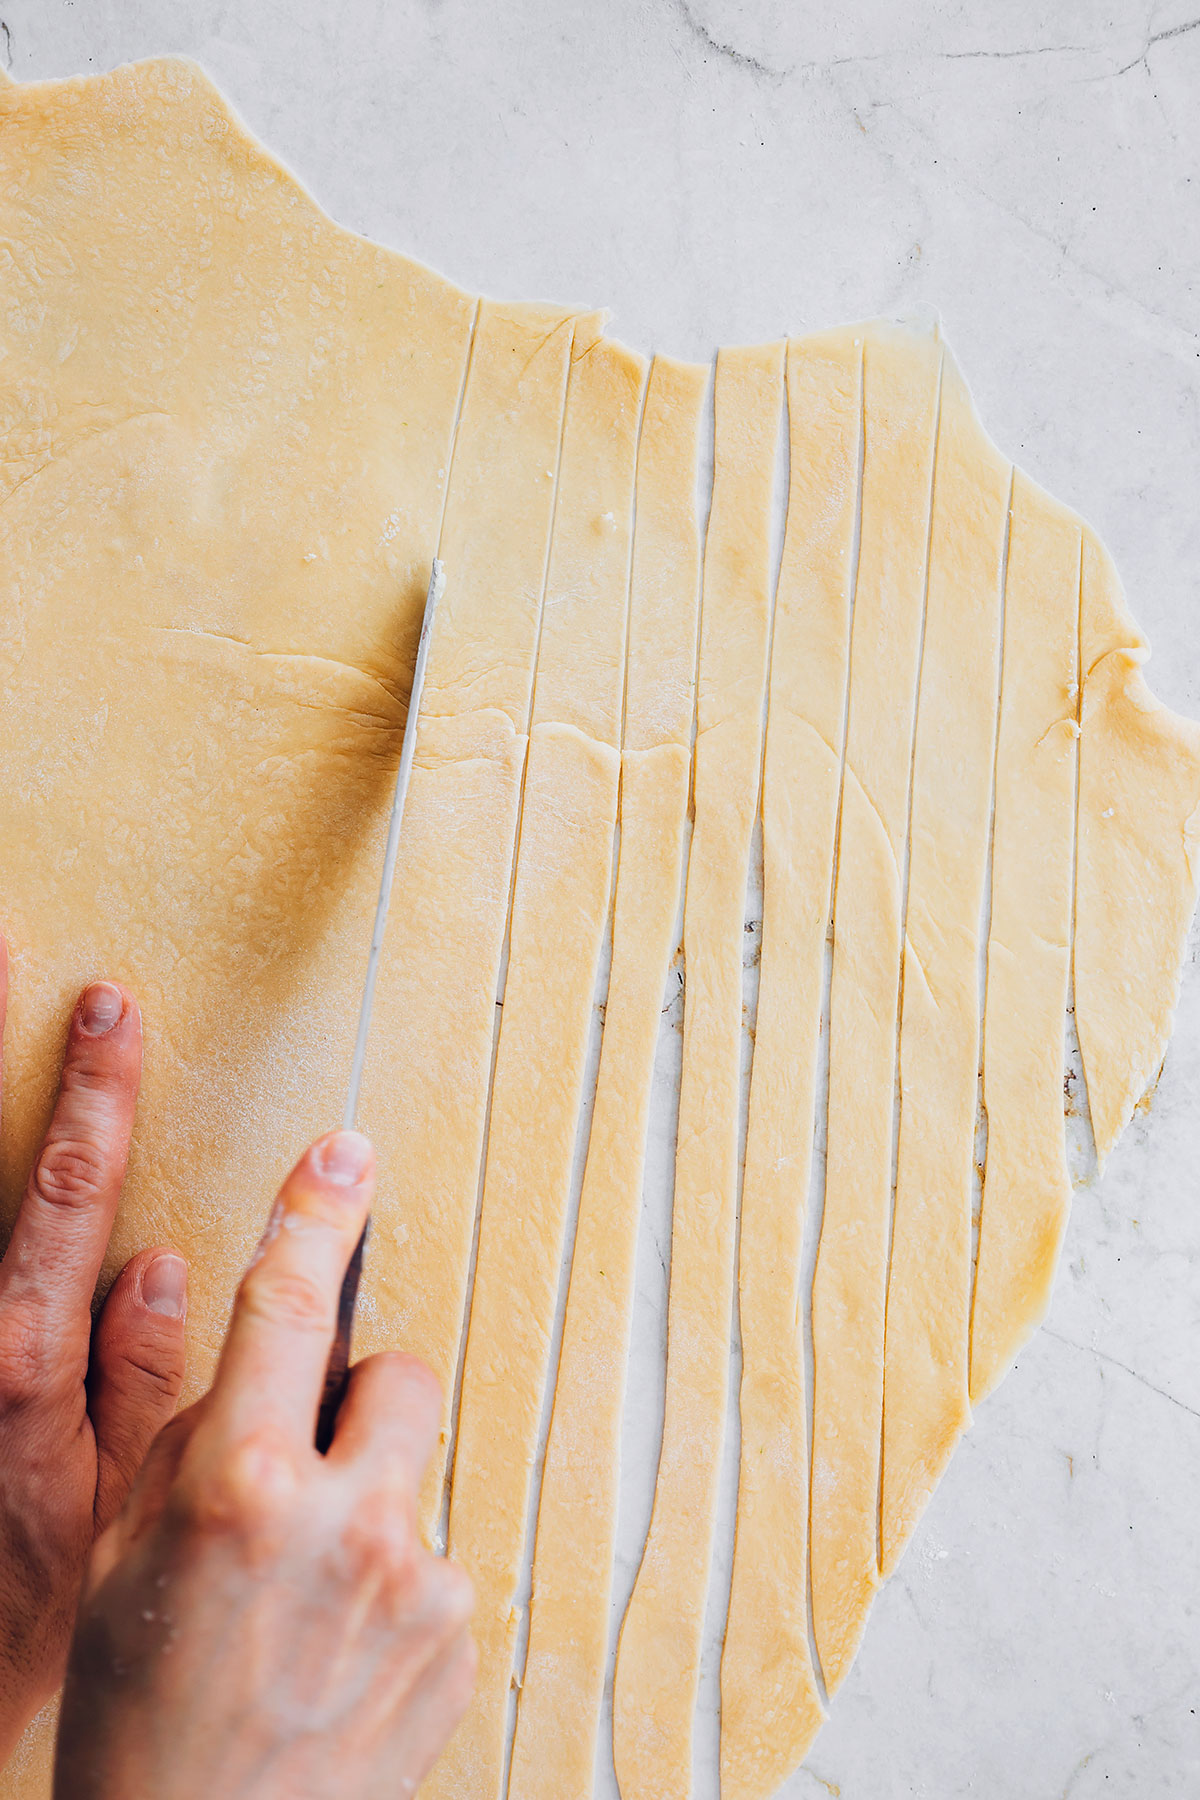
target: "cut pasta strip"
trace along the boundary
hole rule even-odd
[[[1138,667],[1147,657],[1144,638],[1130,617],[1111,557],[1087,527],[1083,533],[1081,636],[1083,679],[1074,968],[1076,1017],[1096,1148],[1101,1167],[1161,1065],[1171,1032],[1187,935],[1197,898],[1200,791],[1200,727],[1172,713],[1152,696]]]
[[[984,433],[960,373],[948,353],[943,362],[924,637],[914,753],[899,1052],[900,1109],[896,1192],[886,1320],[880,1545],[880,1574],[889,1576],[969,1420],[968,1375],[972,1261],[972,1197],[981,1029],[979,959],[996,745],[1003,553],[1012,470]]]
[[[806,1753],[823,1718],[808,1646],[808,1454],[800,1279],[801,1234],[811,1167],[825,948],[830,912],[849,644],[861,410],[862,334],[852,327],[792,341],[787,354],[790,466],[786,535],[775,604],[763,786],[764,895],[760,977],[739,1243],[739,1306],[742,1348],[740,1469],[730,1607],[721,1665],[721,1790],[727,1800],[769,1796]]]
[[[672,1237],[664,1430],[650,1531],[620,1639],[614,1689],[614,1754],[624,1796],[690,1794],[693,1720],[713,1538],[729,1364],[737,1189],[743,926],[750,848],[758,800],[770,600],[768,565],[769,518],[782,396],[782,344],[721,351],[716,369],[714,481],[705,550],[695,769],[695,818],[685,900],[686,999]]]
[[[877,1530],[883,1389],[884,1319],[892,1177],[893,1109],[901,948],[902,884],[926,568],[940,360],[940,342],[902,327],[876,323],[866,329],[864,345],[864,456],[860,554],[852,632],[850,688],[834,914],[827,1167],[824,1209],[813,1288],[814,1410],[811,1493],[811,1566],[814,1630],[827,1690],[836,1691],[854,1658],[878,1581]]]
[[[527,1658],[520,1692],[508,1800],[590,1800],[607,1654],[617,1508],[621,1419],[633,1302],[634,1272],[650,1094],[664,989],[675,944],[689,789],[699,587],[699,542],[695,503],[700,415],[709,368],[657,358],[651,369],[639,443],[620,806],[621,831],[611,967],[600,1062],[538,1516]]]
[[[424,1790],[430,1799],[493,1800],[502,1784],[510,1685],[519,1614],[514,1603],[526,1544],[526,1523],[551,1342],[596,974],[607,916],[616,819],[636,440],[645,362],[619,345],[577,337],[571,370],[515,878],[508,968],[492,1098],[476,1272],[464,1368],[449,1521],[449,1547],[475,1580],[479,1673],[471,1708]]]
[[[399,1341],[429,1362],[443,1388],[442,1456],[435,1457],[421,1495],[422,1531],[431,1536],[442,1504],[450,1413],[464,1315],[493,1048],[496,988],[506,925],[532,683],[573,319],[560,311],[485,303],[480,307],[440,542],[449,582],[437,616],[384,959],[386,1063],[369,1064],[363,1111],[365,1126],[398,1088],[406,1097],[394,1116],[388,1174],[395,1198],[376,1209],[368,1268],[370,1307],[359,1339],[365,1352]]]
[[[1080,526],[1077,518],[1043,493],[1018,470],[1013,479],[1005,603],[1005,628],[996,762],[991,903],[984,1020],[983,1097],[988,1129],[970,1346],[970,1399],[973,1404],[993,1388],[1046,1310],[1070,1202],[1063,1106],[1065,1008],[1067,1003],[1077,742]]]

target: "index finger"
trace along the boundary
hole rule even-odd
[[[369,1140],[356,1132],[335,1132],[318,1139],[285,1180],[256,1253],[239,1289],[226,1342],[219,1361],[205,1436],[233,1442],[266,1425],[311,1449],[324,1374],[336,1326],[336,1310],[342,1277],[366,1219],[374,1186],[374,1154]]]
[[[0,1290],[8,1300],[29,1302],[44,1330],[57,1345],[90,1330],[89,1305],[110,1236],[128,1157],[141,1068],[141,1020],[134,997],[114,982],[99,981],[86,988],[72,1014],[57,1098],[47,1133],[29,1178],[0,1271]]]

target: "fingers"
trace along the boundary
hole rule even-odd
[[[102,1530],[121,1507],[154,1439],[172,1416],[181,1390],[185,1367],[184,1333],[188,1268],[180,1256],[162,1247],[142,1252],[125,1266],[109,1293],[94,1335],[88,1382],[90,1411],[96,1436],[98,1459],[96,1525]]]
[[[8,1303],[27,1303],[38,1335],[51,1348],[65,1373],[72,1360],[65,1348],[85,1355],[90,1328],[89,1305],[109,1236],[126,1167],[141,1066],[141,1024],[136,1001],[118,985],[99,981],[84,991],[72,1017],[57,1099],[48,1132],[29,1179],[0,1274],[0,1290]],[[70,1379],[78,1379],[78,1366],[70,1367]]]
[[[402,1768],[415,1791],[433,1766],[468,1708],[475,1683],[478,1662],[475,1645],[463,1624],[446,1647],[427,1667],[407,1698],[407,1703],[399,1714],[389,1749],[391,1766]]]
[[[287,1178],[258,1249],[239,1290],[228,1335],[216,1375],[208,1432],[229,1443],[263,1429],[311,1451],[317,1410],[335,1322],[341,1280],[368,1213],[374,1183],[374,1154],[368,1140],[356,1132],[337,1132],[318,1139]]]
[[[430,1369],[416,1357],[395,1353],[380,1353],[354,1366],[339,1412],[329,1459],[332,1464],[364,1459],[385,1470],[395,1482],[415,1494],[438,1439],[442,1407],[441,1387]]]
[[[131,1546],[157,1523],[166,1507],[178,1472],[187,1450],[210,1405],[210,1395],[204,1397],[173,1416],[157,1435],[136,1475],[125,1503],[97,1540],[90,1561],[87,1591],[94,1591]]]

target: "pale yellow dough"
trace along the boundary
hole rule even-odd
[[[448,1547],[475,1580],[479,1668],[472,1705],[423,1790],[430,1800],[488,1800],[501,1791],[510,1685],[519,1616],[515,1602],[525,1549],[527,1511],[547,1372],[595,981],[608,908],[617,804],[635,454],[645,364],[634,354],[602,340],[585,342],[573,353],[515,875],[509,962],[492,1096],[478,1247],[451,1492]]]
[[[0,826],[3,926],[13,948],[0,1187],[9,1218],[44,1126],[68,1015],[80,986],[101,973],[124,980],[140,998],[145,1022],[145,1071],[128,1181],[108,1268],[149,1242],[172,1241],[190,1258],[189,1393],[205,1387],[237,1283],[282,1174],[311,1138],[340,1117],[418,618],[438,535],[475,302],[434,274],[336,228],[237,124],[198,70],[166,60],[86,81],[0,87],[0,232],[7,254],[0,318]],[[363,1120],[379,1145],[381,1231],[413,1167],[399,1154],[409,1100],[403,1081],[383,1082],[377,1055]],[[7,1796],[46,1793],[48,1742],[43,1732],[5,1775]],[[379,989],[376,1046],[397,1032],[404,985],[393,962]],[[365,1283],[368,1313],[403,1275],[372,1254]]]
[[[699,421],[708,369],[657,358],[651,369],[639,442],[620,805],[620,851],[604,1034],[573,1255],[561,1353],[538,1512],[528,1646],[516,1722],[508,1800],[590,1800],[607,1654],[617,1506],[620,1439],[645,1144],[660,1014],[676,933],[689,784],[698,606],[699,543],[695,504]]]
[[[1111,557],[1089,529],[1083,532],[1080,641],[1083,678],[1074,967],[1076,1018],[1097,1153],[1102,1167],[1144,1092],[1156,1081],[1170,1036],[1189,926],[1195,909],[1200,868],[1200,727],[1172,713],[1151,695],[1139,667],[1148,654],[1143,635],[1130,617]]]
[[[391,1203],[376,1207],[368,1268],[371,1311],[357,1340],[364,1351],[402,1342],[429,1362],[443,1386],[442,1453],[431,1463],[421,1496],[421,1524],[430,1538],[442,1506],[451,1403],[463,1326],[493,1050],[496,991],[504,943],[567,371],[576,322],[557,311],[485,304],[480,308],[452,466],[439,552],[452,574],[435,623],[415,764],[406,809],[380,985],[390,1000],[385,1034],[377,1033],[364,1090],[363,1121],[391,1115],[393,1152],[382,1172]],[[594,321],[577,327],[583,343],[594,341]]]
[[[695,820],[688,867],[684,927],[686,977],[683,1066],[675,1173],[664,1430],[649,1537],[620,1636],[614,1688],[614,1756],[624,1800],[691,1793],[692,1731],[726,1401],[734,1264],[742,982],[742,939],[750,843],[758,805],[769,616],[768,527],[782,394],[782,344],[720,352],[716,369],[713,497],[705,548],[695,763]]]
[[[968,1353],[972,1249],[972,1194],[981,1018],[978,964],[989,840],[997,722],[1002,572],[1011,469],[984,434],[954,360],[943,357],[925,622],[915,738],[899,1052],[900,1108],[897,1173],[886,1319],[880,1543],[880,1574],[890,1574],[969,1420]]]
[[[866,328],[864,347],[864,452],[861,536],[851,644],[850,687],[834,913],[827,1165],[824,1208],[813,1289],[814,1405],[811,1496],[811,1576],[815,1639],[828,1692],[836,1691],[854,1658],[878,1580],[877,1523],[884,1370],[884,1319],[892,1177],[892,1128],[901,947],[901,913],[912,735],[916,702],[941,349],[936,338],[877,324]]]
[[[478,302],[435,274],[333,226],[190,64],[165,58],[92,79],[0,88],[0,921],[12,944],[0,1212],[8,1224],[46,1119],[73,997],[100,973],[127,981],[144,1007],[147,1063],[128,1181],[106,1273],[147,1242],[171,1240],[190,1258],[189,1395],[207,1385],[233,1292],[284,1169],[341,1111],[419,616],[434,553],[447,563],[362,1101],[381,1169],[357,1351],[403,1342],[429,1359],[445,1387],[442,1441],[420,1503],[427,1536],[441,1511],[492,1077],[496,1065],[449,1534],[479,1585],[480,1694],[429,1795],[496,1800],[593,993],[607,915],[620,773],[622,826],[611,985],[539,1522],[526,1693],[519,1714],[511,1800],[590,1800],[605,1663],[630,1293],[655,1031],[674,930],[690,773],[697,572],[695,466],[703,371],[656,362],[636,457],[644,363],[571,309]],[[733,1583],[721,1676],[725,1800],[763,1800],[804,1754],[822,1716],[806,1633],[806,1565],[826,1686],[844,1679],[883,1568],[891,1567],[967,1418],[968,1187],[979,1020],[975,974],[996,690],[997,572],[1007,474],[947,365],[924,614],[941,351],[936,339],[878,323],[793,342],[787,360],[792,455],[788,531],[775,617],[764,778],[764,939],[740,1241],[742,1455]],[[1142,681],[1145,646],[1095,535],[1018,473],[1012,479],[982,1058],[988,1148],[970,1336],[969,1398],[993,1387],[1047,1306],[1070,1196],[1063,1132],[1063,1026],[1070,970],[1097,1152],[1105,1159],[1163,1059],[1200,869],[1200,728],[1165,711]],[[780,344],[719,355],[713,503],[705,549],[693,840],[685,900],[686,1001],[663,1442],[650,1534],[619,1644],[614,1749],[624,1800],[686,1800],[725,1411],[735,1256],[744,898],[758,797],[769,622],[768,521],[783,379]],[[811,1316],[816,1376],[808,1506],[798,1253],[811,1154],[822,957],[835,852],[828,1168]],[[51,1724],[44,1714],[3,1776],[6,1800],[45,1800]],[[864,437],[861,547],[851,631],[849,589],[861,409]],[[898,1185],[884,1346],[899,1013]],[[495,1026],[511,892],[510,970]]]
[[[1077,743],[1080,534],[1079,521],[1017,471],[1014,475],[1005,597],[1003,667],[996,762],[990,930],[988,942],[983,1061],[983,1097],[988,1129],[970,1349],[970,1399],[975,1403],[995,1385],[1046,1310],[1070,1202],[1063,1105],[1065,1007],[1067,1003]]]
[[[785,541],[775,603],[763,788],[764,898],[760,977],[741,1213],[738,1290],[742,1351],[738,1509],[729,1614],[721,1666],[721,1781],[723,1800],[752,1800],[769,1795],[804,1757],[823,1719],[808,1642],[808,1460],[800,1258],[802,1225],[810,1175],[825,946],[830,912],[847,670],[861,411],[862,336],[850,328],[793,341],[787,354],[790,472]]]

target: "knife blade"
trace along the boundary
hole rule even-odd
[[[415,752],[419,716],[435,613],[446,585],[442,561],[434,559],[418,643],[393,800],[342,1125],[343,1130],[355,1129],[373,1003],[396,865],[403,817]],[[326,1371],[316,1430],[316,1448],[323,1453],[328,1449],[347,1380],[354,1315],[369,1224],[369,1217],[345,1272],[339,1298],[336,1332]]]

